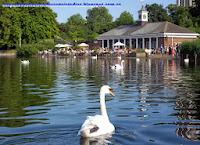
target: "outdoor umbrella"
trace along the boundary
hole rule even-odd
[[[88,47],[89,45],[85,43],[82,43],[77,46],[81,47]]]
[[[124,46],[124,44],[120,42],[117,42],[113,45],[116,46]]]
[[[55,47],[70,47],[72,45],[66,44],[59,44],[55,45]]]

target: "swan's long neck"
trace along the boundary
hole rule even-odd
[[[121,61],[121,65],[123,68],[123,65],[124,61]]]
[[[104,91],[103,93],[101,89],[100,94],[100,103],[101,115],[104,116],[108,117],[106,109],[105,100],[105,94]]]

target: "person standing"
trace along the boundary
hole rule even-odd
[[[169,55],[171,55],[172,49],[169,45]]]
[[[163,45],[161,43],[160,50],[161,55],[163,52]]]
[[[176,48],[176,56],[179,56],[179,47],[177,43]]]
[[[172,52],[171,52],[174,57],[175,51],[175,49],[172,45]]]

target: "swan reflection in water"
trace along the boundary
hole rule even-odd
[[[80,140],[80,145],[102,145],[111,144],[112,142],[111,143],[112,139],[112,134],[106,134],[108,135],[103,135],[96,137],[81,137]]]

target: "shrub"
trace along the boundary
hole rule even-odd
[[[25,44],[20,47],[17,47],[17,55],[20,56],[29,56],[34,55],[38,53],[38,49],[36,48],[34,44]]]
[[[46,40],[42,41],[36,44],[23,44],[21,47],[17,46],[17,55],[20,56],[29,56],[38,54],[38,50],[40,51],[45,50],[52,49],[50,50],[54,49],[54,43],[50,40]]]
[[[180,46],[180,53],[183,54],[188,54],[192,55],[196,54],[200,54],[200,39],[193,41],[187,41],[183,42]]]

